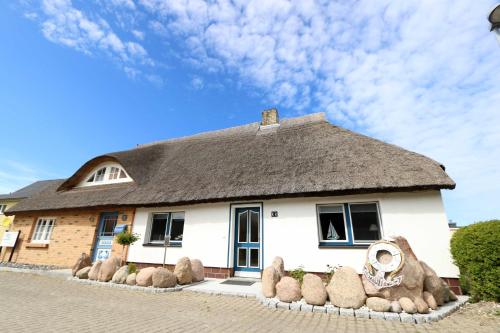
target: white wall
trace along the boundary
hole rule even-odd
[[[361,272],[366,257],[366,249],[343,249],[319,248],[316,209],[316,204],[374,201],[378,201],[381,214],[382,233],[384,237],[400,235],[406,237],[418,258],[428,263],[441,277],[458,277],[458,270],[452,263],[449,248],[450,233],[448,227],[448,222],[439,191],[426,191],[428,192],[400,193],[317,198],[302,198],[267,200],[263,202],[263,222],[264,251],[263,266],[269,265],[273,257],[278,255],[284,257],[285,269],[290,270],[303,265],[307,271],[324,272],[327,264],[350,266]],[[170,208],[137,208],[132,231],[141,235],[141,239],[129,249],[128,260],[138,262],[161,263],[163,259],[163,248],[142,246],[147,224],[151,211],[185,211],[184,238],[182,248],[167,248],[167,263],[173,264],[182,256],[201,259],[206,267],[227,267],[230,203],[205,204]],[[231,235],[229,240],[230,266],[232,266],[233,248]],[[278,217],[271,217],[271,211],[278,211]],[[231,234],[234,229],[234,221],[232,221]]]

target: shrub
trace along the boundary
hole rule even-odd
[[[291,277],[295,279],[302,285],[303,279],[303,278],[306,273],[304,270],[304,268],[302,265],[297,268],[293,270],[289,273]]]
[[[500,299],[500,220],[492,220],[477,223],[461,228],[454,233],[451,240],[451,251],[455,264],[460,268],[460,280],[461,286],[465,292],[470,293],[472,301],[486,300],[490,300],[498,302]]]
[[[335,272],[335,270],[339,267],[337,266],[332,266],[328,264],[327,263],[327,268],[325,272],[325,281],[327,285],[329,284]]]
[[[128,246],[134,243],[138,240],[140,239],[139,235],[128,231],[124,231],[119,233],[116,235],[116,242],[121,245],[122,245],[122,264],[125,263],[125,246]]]
[[[135,263],[129,263],[128,266],[128,274],[136,273],[137,271],[137,267]]]

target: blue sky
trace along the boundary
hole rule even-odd
[[[321,111],[326,112],[331,122],[426,155],[446,165],[447,171],[457,183],[457,189],[443,192],[448,216],[460,224],[500,217],[500,167],[500,48],[489,28],[486,17],[495,1],[322,1],[221,1],[99,0],[78,1],[60,0],[0,2],[0,99],[1,127],[0,192],[9,192],[38,179],[67,177],[88,159],[103,153],[131,148],[137,144],[258,121],[261,110],[275,105],[283,118]]]

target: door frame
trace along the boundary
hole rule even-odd
[[[264,213],[263,215],[264,207],[263,202],[245,202],[243,203],[230,203],[229,226],[227,261],[227,267],[232,268],[234,276],[251,277],[260,278],[262,270],[264,266]],[[259,267],[252,271],[244,271],[236,270],[237,266],[235,261],[236,251],[236,233],[235,235],[236,227],[236,208],[259,208],[259,231],[260,235],[259,248]]]
[[[116,216],[117,220],[116,221],[115,228],[118,223],[119,214],[118,211],[112,211],[108,212],[103,212],[99,213],[99,218],[98,223],[96,228],[96,232],[95,239],[92,250],[92,262],[95,262],[97,259],[98,244],[100,240],[100,234],[104,226],[103,222],[105,217],[108,216]],[[112,235],[111,238],[111,244],[109,248],[112,249],[114,235]]]

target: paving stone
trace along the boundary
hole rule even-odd
[[[422,324],[428,322],[428,320],[425,315],[421,314],[413,314],[412,316],[414,320],[417,324]]]
[[[290,310],[299,311],[301,310],[301,303],[297,302],[292,302],[290,305]]]
[[[330,304],[325,306],[327,313],[338,316],[339,314],[339,308]]]
[[[404,313],[399,313],[400,318],[401,322],[408,323],[415,323],[415,319],[414,318],[411,314],[406,313],[402,312]]]
[[[383,312],[371,311],[370,309],[369,315],[370,313],[370,318],[373,319],[385,319],[384,314]]]
[[[350,317],[354,316],[354,310],[351,308],[340,308],[340,316],[352,316]]]
[[[313,306],[313,312],[320,313],[326,313],[326,308],[323,306]]]
[[[383,312],[385,320],[392,321],[401,321],[400,317],[398,313],[388,312]]]
[[[301,307],[301,311],[304,312],[312,312],[313,310],[313,306],[309,304],[302,304]]]
[[[354,311],[355,317],[360,318],[370,318],[370,311],[369,309],[361,308],[359,309],[357,309]]]
[[[290,308],[290,303],[282,302],[278,302],[276,305],[277,308],[282,309],[289,310]]]

